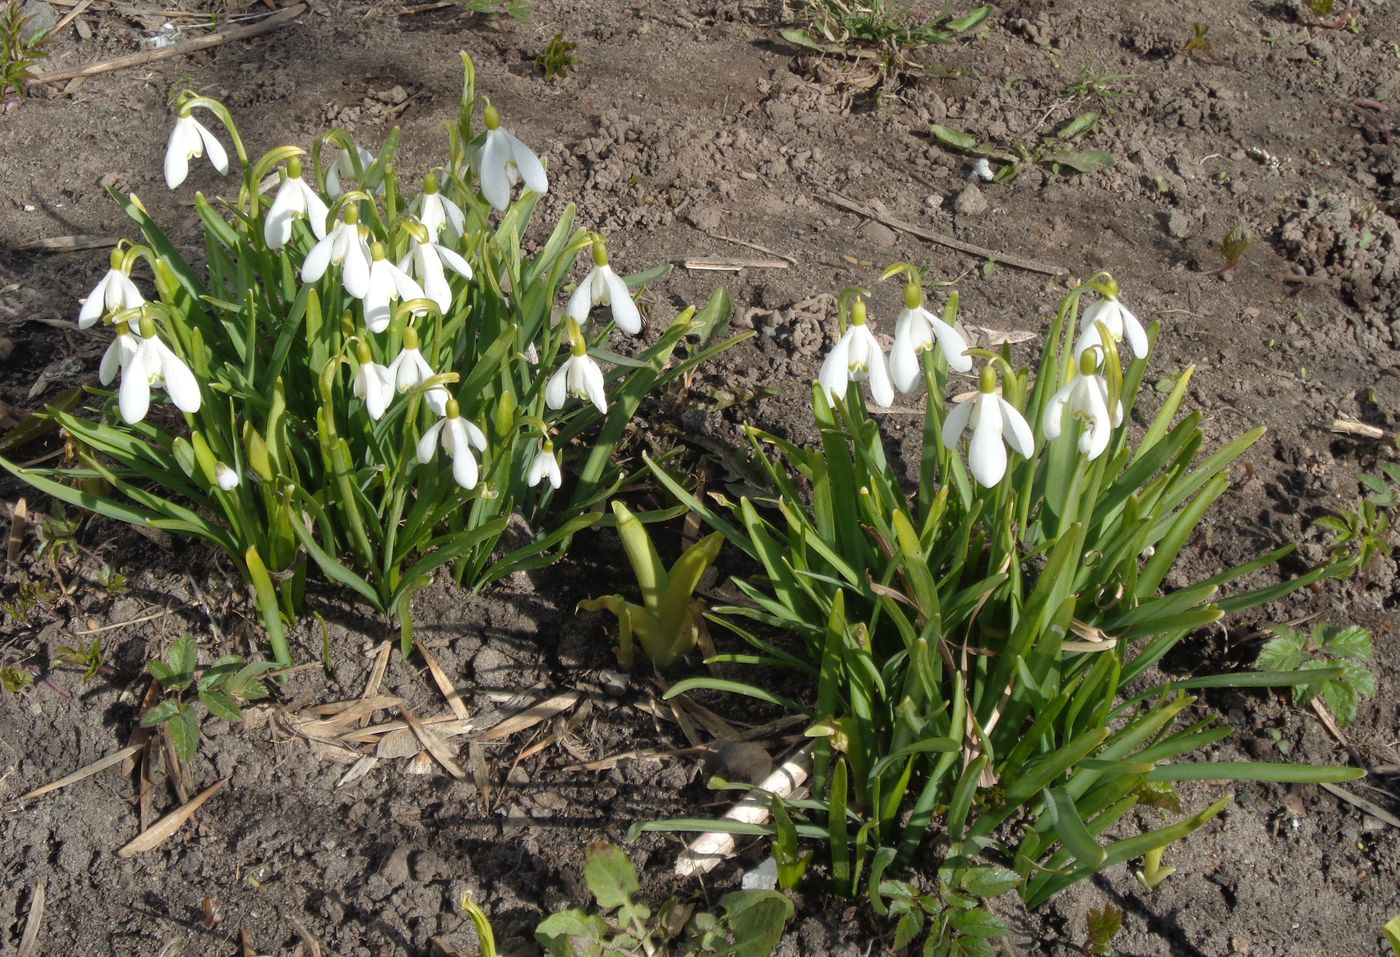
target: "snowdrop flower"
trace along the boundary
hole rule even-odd
[[[359,161],[360,169],[358,173],[355,167],[355,160],[348,150],[342,149],[328,168],[326,176],[326,188],[328,196],[333,200],[338,198],[342,193],[342,180],[351,180],[367,174],[377,157],[364,148],[356,146],[355,155]]]
[[[1046,407],[1042,423],[1043,434],[1051,442],[1060,437],[1065,410],[1068,406],[1071,417],[1082,424],[1078,442],[1079,449],[1092,461],[1101,455],[1108,447],[1114,427],[1121,424],[1123,416],[1122,404],[1118,401],[1114,416],[1110,418],[1108,407],[1108,386],[1104,376],[1097,374],[1100,361],[1095,351],[1088,350],[1081,354],[1074,378],[1051,397]]]
[[[638,309],[625,282],[610,267],[604,238],[595,233],[592,240],[592,255],[594,266],[580,283],[568,301],[566,313],[578,323],[584,322],[593,306],[600,304],[609,305],[616,326],[626,334],[635,335],[641,331],[641,320]]]
[[[225,149],[210,131],[191,115],[189,106],[180,111],[168,142],[164,163],[164,175],[169,188],[174,189],[180,186],[188,176],[190,158],[204,156],[207,150],[208,159],[220,174],[226,174],[228,170],[228,158]]]
[[[313,283],[319,280],[331,264],[342,265],[342,282],[347,293],[356,298],[365,299],[370,287],[370,250],[362,236],[358,220],[358,207],[351,205],[344,210],[342,222],[338,224],[310,250],[303,264],[302,277],[304,282]]]
[[[968,447],[968,464],[974,479],[984,487],[992,487],[998,484],[1005,474],[1007,465],[1007,446],[1024,457],[1029,457],[1034,451],[1034,438],[1028,425],[1019,411],[997,393],[997,378],[994,369],[989,365],[982,369],[978,394],[954,406],[948,414],[942,430],[942,440],[947,448],[954,450],[962,433],[970,427],[972,434]]]
[[[157,337],[153,320],[143,316],[140,325],[140,337],[122,365],[118,407],[122,418],[128,424],[136,424],[144,419],[148,411],[151,387],[163,388],[177,407],[188,414],[199,411],[202,399],[198,383],[190,369]],[[109,361],[104,357],[103,366]]]
[[[215,469],[216,484],[224,491],[231,491],[239,486],[241,479],[239,473],[221,462],[217,462]]]
[[[376,243],[370,248],[371,262],[369,268],[368,287],[364,296],[364,319],[371,331],[381,333],[389,326],[392,316],[390,305],[392,301],[420,299],[426,298],[423,289],[404,271],[385,258],[385,252],[382,244]],[[414,314],[422,314],[422,310],[416,310]]]
[[[484,144],[477,156],[478,172],[482,195],[497,211],[504,211],[510,203],[510,192],[513,185],[521,179],[530,190],[542,195],[548,191],[548,180],[543,166],[534,152],[518,139],[500,126],[500,117],[495,108],[488,103],[484,113],[486,131]]]
[[[78,328],[83,329],[91,327],[107,312],[114,310],[138,308],[147,302],[123,268],[123,256],[120,249],[114,249],[110,258],[110,268],[84,300],[78,318]]]
[[[1129,350],[1134,357],[1141,358],[1147,355],[1149,347],[1146,331],[1138,318],[1117,299],[1117,283],[1110,279],[1103,298],[1087,307],[1082,316],[1083,331],[1075,345],[1074,354],[1077,359],[1087,350],[1096,346],[1106,350],[1111,345],[1115,346],[1119,341],[1126,340]],[[1112,342],[1103,342],[1099,326],[1106,330]]]
[[[397,265],[399,269],[410,276],[420,284],[425,297],[435,302],[444,315],[450,310],[453,294],[445,274],[444,265],[469,281],[473,276],[473,271],[468,261],[451,249],[432,241],[431,234],[426,234],[426,238],[412,237],[409,250]]]
[[[568,321],[571,344],[571,355],[547,382],[545,390],[546,405],[554,411],[562,408],[567,397],[571,396],[589,401],[602,413],[606,413],[607,408],[602,371],[593,359],[587,355],[587,343],[577,324],[571,317]]]
[[[401,352],[386,370],[387,379],[399,393],[406,393],[420,386],[437,375],[424,358],[419,348],[419,337],[415,329],[410,327],[404,332]],[[426,390],[424,397],[429,407],[438,415],[444,415],[450,399],[447,389],[440,385],[435,385]]]
[[[965,354],[969,346],[953,326],[925,309],[923,291],[916,281],[906,283],[904,294],[905,307],[896,320],[894,343],[890,355],[890,370],[894,385],[903,393],[910,393],[922,378],[922,366],[918,354],[933,348],[936,343],[950,370],[962,373],[972,369],[972,358]]]
[[[414,199],[410,209],[429,232],[430,239],[434,242],[445,227],[452,239],[460,239],[465,231],[465,218],[461,208],[440,192],[437,177],[430,173],[425,176],[422,194]]]
[[[99,380],[102,385],[109,385],[116,377],[119,371],[124,370],[137,353],[140,342],[140,337],[130,332],[129,324],[123,321],[118,323],[116,327],[117,335],[102,357],[99,368]]]
[[[303,169],[301,159],[293,156],[286,164],[286,177],[282,182],[265,217],[264,238],[269,248],[279,249],[291,239],[293,220],[305,216],[314,235],[321,241],[326,238],[328,211],[326,204],[316,192],[302,180]]]
[[[424,432],[417,445],[417,456],[420,464],[425,464],[432,459],[439,444],[452,459],[452,468],[454,479],[463,489],[470,490],[476,486],[479,477],[478,464],[470,447],[485,451],[488,443],[483,432],[473,423],[462,417],[456,400],[449,400],[441,414],[445,416]]]
[[[527,486],[534,487],[546,478],[553,489],[558,490],[562,483],[560,467],[552,441],[545,437],[538,443],[527,468]]]
[[[894,390],[886,367],[884,354],[867,324],[866,304],[857,297],[851,305],[850,325],[823,362],[819,375],[819,381],[823,389],[833,401],[844,399],[849,382],[869,379],[872,400],[880,407],[890,407],[894,401]]]
[[[373,361],[373,356],[368,344],[362,341],[357,346],[357,366],[352,387],[353,394],[364,402],[366,409],[372,420],[376,421],[381,418],[394,396],[395,380],[389,369]]]

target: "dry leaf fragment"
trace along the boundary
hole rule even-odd
[[[131,745],[89,764],[62,778],[28,792],[20,797],[21,802],[67,786],[121,762],[134,755],[141,750],[142,745]]]
[[[456,762],[449,748],[432,732],[425,727],[409,709],[402,707],[401,712],[415,735],[426,750],[456,779],[465,780],[467,775]]]
[[[153,850],[175,833],[210,799],[227,784],[228,778],[218,781],[201,792],[192,799],[166,815],[118,851],[117,856],[123,859],[128,859],[138,854]]]

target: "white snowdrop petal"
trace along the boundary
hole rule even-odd
[[[608,285],[613,319],[619,329],[630,335],[638,335],[641,330],[641,319],[639,311],[624,280],[610,270],[605,278]]]
[[[974,395],[974,397],[957,404],[947,413],[941,434],[945,447],[951,450],[955,450],[960,437],[966,428],[977,399]]]
[[[548,179],[542,163],[533,151],[519,139],[508,133],[502,131],[510,149],[510,154],[526,186],[534,192],[542,195],[548,192]]]
[[[440,419],[423,433],[417,444],[416,451],[419,464],[425,464],[432,459],[435,453],[440,434],[447,419]]]
[[[1034,436],[1029,425],[1021,412],[1003,398],[997,397],[1002,417],[1003,436],[1007,445],[1023,457],[1030,458],[1034,451]]]

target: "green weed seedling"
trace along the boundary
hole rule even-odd
[[[1378,557],[1391,554],[1391,530],[1390,513],[1400,502],[1400,468],[1392,463],[1380,463],[1380,475],[1364,473],[1356,477],[1367,493],[1354,509],[1344,509],[1336,513],[1318,518],[1314,524],[1330,533],[1332,538],[1328,545],[1332,560],[1345,563],[1349,574],[1364,575]]]
[[[1383,928],[1385,938],[1394,956],[1395,957],[1400,957],[1400,916],[1397,916],[1386,923]]]
[[[161,688],[161,698],[141,717],[141,726],[151,728],[163,728],[180,760],[188,762],[197,752],[201,736],[200,707],[211,716],[234,722],[242,721],[242,705],[268,697],[264,676],[276,666],[271,662],[258,660],[247,662],[238,655],[224,656],[207,668],[196,668],[196,647],[192,638],[184,636],[173,643],[164,661],[157,659],[148,662],[148,669]]]
[[[56,650],[57,660],[61,663],[83,669],[82,680],[85,684],[96,676],[105,664],[102,652],[102,643],[100,637],[96,637],[86,646],[59,646]]]
[[[1222,275],[1235,269],[1239,264],[1248,250],[1253,244],[1255,237],[1254,231],[1247,226],[1239,225],[1234,228],[1220,241],[1218,249],[1222,264],[1212,275]]]
[[[1374,697],[1376,690],[1375,677],[1365,663],[1372,657],[1373,639],[1369,631],[1356,625],[1338,626],[1319,624],[1309,634],[1285,625],[1274,625],[1271,630],[1277,635],[1264,644],[1255,666],[1265,672],[1287,672],[1324,669],[1335,676],[1296,688],[1293,693],[1295,701],[1301,708],[1320,696],[1343,728],[1353,722],[1360,699]]]
[[[964,154],[983,158],[998,163],[992,181],[1004,182],[1035,166],[1042,166],[1056,175],[1092,173],[1113,166],[1115,162],[1113,155],[1103,151],[1071,148],[1073,141],[1097,128],[1100,113],[1091,111],[1075,117],[1052,134],[1043,138],[1030,149],[1019,143],[999,144],[984,141],[969,133],[938,124],[930,126],[931,135],[938,143]]]
[[[15,665],[0,666],[0,688],[10,694],[19,694],[34,683],[34,674],[25,667]]]
[[[33,18],[23,13],[24,0],[5,0],[4,8],[0,12],[0,100],[8,94],[21,98],[27,94],[27,85],[34,75],[34,66],[48,55],[43,48],[48,32],[42,32],[26,37],[27,29]]]
[[[1064,87],[1064,94],[1080,99],[1095,99],[1106,102],[1124,95],[1123,85],[1127,81],[1135,78],[1135,74],[1117,74],[1109,73],[1091,61],[1085,63],[1075,81]]]
[[[562,34],[556,33],[551,39],[543,52],[536,57],[535,65],[545,79],[551,81],[566,76],[569,71],[577,68],[577,61],[572,54],[577,47],[576,43],[565,40]]]
[[[1086,957],[1109,957],[1113,954],[1112,941],[1121,930],[1125,912],[1120,908],[1107,904],[1101,907],[1091,909],[1085,917],[1086,930],[1084,943],[1079,947],[1080,953]]]
[[[986,21],[993,9],[990,5],[981,6],[962,16],[954,16],[947,7],[929,19],[915,13],[912,7],[880,0],[806,0],[796,26],[783,29],[780,34],[786,41],[801,48],[854,61],[855,65],[849,78],[850,85],[863,89],[878,88],[882,91],[908,77],[918,77],[935,70],[927,60],[928,48],[953,42],[958,36],[968,34]]]
[[[587,851],[584,878],[596,904],[596,913],[574,908],[551,915],[539,925],[534,936],[548,957],[630,957],[639,953],[655,957],[767,957],[776,949],[785,927],[795,911],[792,902],[779,891],[746,890],[729,893],[719,899],[719,913],[699,911],[693,906],[672,898],[655,910],[635,899],[640,887],[635,867],[623,851],[608,844],[592,844]]]
[[[644,524],[621,503],[614,501],[612,507],[618,532],[642,595],[642,605],[635,604],[619,594],[581,601],[578,608],[587,611],[607,610],[619,619],[619,663],[630,669],[635,661],[634,639],[657,668],[667,668],[695,648],[702,622],[703,604],[693,594],[706,570],[713,564],[723,543],[723,535],[716,531],[688,547],[669,570],[665,567]]]

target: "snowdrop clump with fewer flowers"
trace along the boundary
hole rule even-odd
[[[904,308],[897,318],[895,338],[888,364],[869,326],[864,290],[846,290],[839,299],[841,313],[849,312],[849,324],[823,362],[817,381],[832,401],[844,400],[849,382],[869,381],[872,401],[881,408],[893,405],[893,386],[905,393],[912,392],[924,375],[923,355],[937,353],[949,371],[963,374],[972,370],[974,354],[1005,364],[1004,356],[970,348],[951,320],[940,319],[926,309],[918,270],[904,262],[888,267],[883,278],[905,273]],[[1091,462],[1104,453],[1123,418],[1122,400],[1111,392],[1108,380],[1101,371],[1111,350],[1116,360],[1118,343],[1125,342],[1133,357],[1144,358],[1149,350],[1148,336],[1140,321],[1117,299],[1118,285],[1111,277],[1101,276],[1089,286],[1102,296],[1083,310],[1084,330],[1076,342],[1066,382],[1046,401],[1040,425],[1047,442],[1060,438],[1066,421],[1078,427],[1078,448]],[[999,484],[1008,471],[1008,449],[1029,460],[1035,453],[1035,437],[1023,413],[1000,393],[995,368],[989,363],[980,372],[977,391],[958,402],[945,414],[939,435],[946,449],[955,450],[964,434],[970,432],[967,450],[968,470],[979,485],[989,489]],[[950,298],[949,314],[956,314],[956,294]]]

